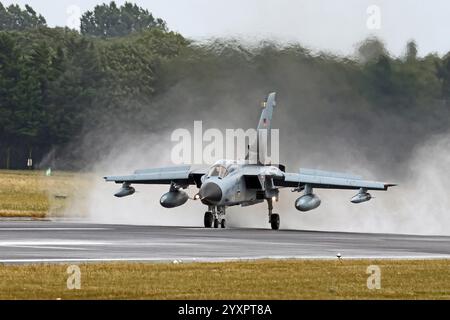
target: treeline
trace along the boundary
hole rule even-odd
[[[127,3],[121,9],[112,4],[97,7],[94,12],[87,12],[82,18],[82,34],[66,28],[49,28],[45,26],[45,20],[28,7],[22,12],[18,6],[3,7],[0,3],[1,30],[0,35],[0,167],[25,168],[27,156],[31,155],[35,163],[53,147],[63,146],[67,143],[80,137],[84,128],[96,125],[99,120],[118,115],[129,123],[140,118],[134,118],[135,111],[147,108],[155,94],[162,61],[172,58],[188,43],[181,35],[166,30],[165,23],[160,19],[154,19],[149,12]],[[111,38],[127,33],[127,37]],[[117,16],[127,17],[122,19]]]
[[[286,131],[292,133],[304,130],[310,133],[323,130],[323,121],[331,121],[326,130],[347,135],[362,135],[356,144],[376,143],[378,138],[368,133],[377,130],[380,137],[394,136],[385,144],[401,157],[399,150],[415,144],[421,137],[446,130],[449,126],[450,76],[450,53],[443,57],[433,54],[418,58],[416,44],[412,41],[405,46],[405,56],[392,58],[378,39],[369,39],[361,44],[354,58],[346,58],[311,51],[299,45],[279,45],[269,42],[253,46],[230,40],[214,40],[204,43],[193,42],[170,30],[162,19],[156,18],[148,11],[128,3],[119,7],[112,1],[82,15],[80,32],[64,28],[48,28],[45,19],[28,6],[23,10],[16,6],[5,7],[0,4],[0,168],[24,168],[28,157],[33,157],[35,165],[48,165],[47,154],[52,153],[50,164],[65,168],[81,168],[109,148],[120,135],[161,131],[183,123],[215,115],[220,119],[239,112],[244,119],[254,120],[255,97],[261,97],[268,91],[277,90],[286,109],[279,121],[286,124]],[[367,154],[377,151],[372,147]],[[394,143],[403,145],[396,149]]]

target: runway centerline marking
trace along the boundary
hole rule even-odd
[[[87,227],[78,227],[80,228],[72,227],[39,227],[21,228],[14,227],[10,228],[0,228],[0,231],[90,231],[109,230],[113,230],[113,228],[97,228],[91,227],[93,228]]]
[[[112,243],[101,241],[82,241],[76,240],[72,241],[62,240],[64,241],[56,240],[38,240],[34,241],[0,241],[0,247],[5,246],[5,247],[26,246],[40,246],[44,247],[51,246],[80,246],[85,245],[90,246],[101,245],[99,246],[106,245],[111,245]]]
[[[46,249],[59,248],[63,248],[60,246],[67,246],[68,249],[73,248],[69,246],[117,246],[121,247],[134,246],[145,246],[149,247],[168,246],[196,246],[200,245],[196,243],[176,242],[133,242],[129,240],[120,240],[112,242],[94,241],[82,241],[76,240],[72,241],[68,240],[20,240],[14,241],[9,240],[5,241],[0,241],[0,247],[8,247],[39,248]]]
[[[45,246],[27,245],[14,245],[10,247],[18,248],[22,248],[39,249],[47,249],[62,250],[89,251],[94,249],[83,248],[77,247],[72,247],[54,246]]]

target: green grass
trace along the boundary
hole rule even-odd
[[[68,290],[66,284],[68,275],[66,271],[68,265],[6,265],[0,267],[0,299],[201,299],[450,299],[450,260],[346,260],[342,261],[305,260],[259,261],[215,263],[158,264],[128,263],[81,264],[81,290]],[[374,264],[381,268],[381,290],[371,290],[367,288],[367,267]]]

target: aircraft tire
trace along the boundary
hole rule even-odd
[[[205,212],[204,219],[204,227],[206,228],[210,228],[212,227],[214,218],[212,213],[210,212]]]
[[[271,217],[270,221],[271,225],[271,228],[274,230],[278,230],[280,225],[280,218],[278,214],[272,214]]]
[[[224,219],[222,219],[221,224],[221,228],[226,228],[226,220]]]
[[[214,228],[216,228],[216,230],[219,226],[219,220],[218,219],[214,219]]]

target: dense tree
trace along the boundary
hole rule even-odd
[[[3,130],[0,130],[3,142],[8,150],[13,146],[21,145],[31,151],[32,146],[39,138],[40,130],[44,119],[42,99],[42,88],[39,79],[36,75],[35,67],[34,63],[39,63],[37,55],[28,56],[29,60],[21,57],[11,37],[3,33],[0,37],[1,48],[0,57],[1,64],[0,77],[0,111]],[[5,119],[2,115],[6,115]]]
[[[26,5],[24,10],[21,9],[19,5],[11,5],[5,8],[0,1],[0,30],[24,30],[28,28],[35,28],[39,27],[46,26],[46,22],[45,18],[41,15],[36,13],[30,6]]]
[[[450,102],[450,53],[448,53],[444,58],[443,60],[441,69],[439,74],[442,80],[443,85],[442,88],[442,92],[443,98]]]
[[[158,29],[166,31],[167,29],[166,24],[162,19],[153,17],[153,16],[148,10],[141,8],[134,4],[127,2],[119,8],[113,0],[109,5],[107,4],[97,5],[93,11],[87,11],[81,18],[81,34],[100,37],[115,37],[124,36],[134,32],[150,29]]]
[[[418,54],[417,43],[416,45],[415,41],[410,41],[407,43],[406,50],[406,59],[410,61],[413,61],[417,59],[417,52]]]
[[[383,42],[377,38],[371,37],[361,43],[358,49],[357,53],[360,60],[365,63],[370,62],[376,61],[378,59],[382,56],[387,56],[387,50],[386,50]]]

